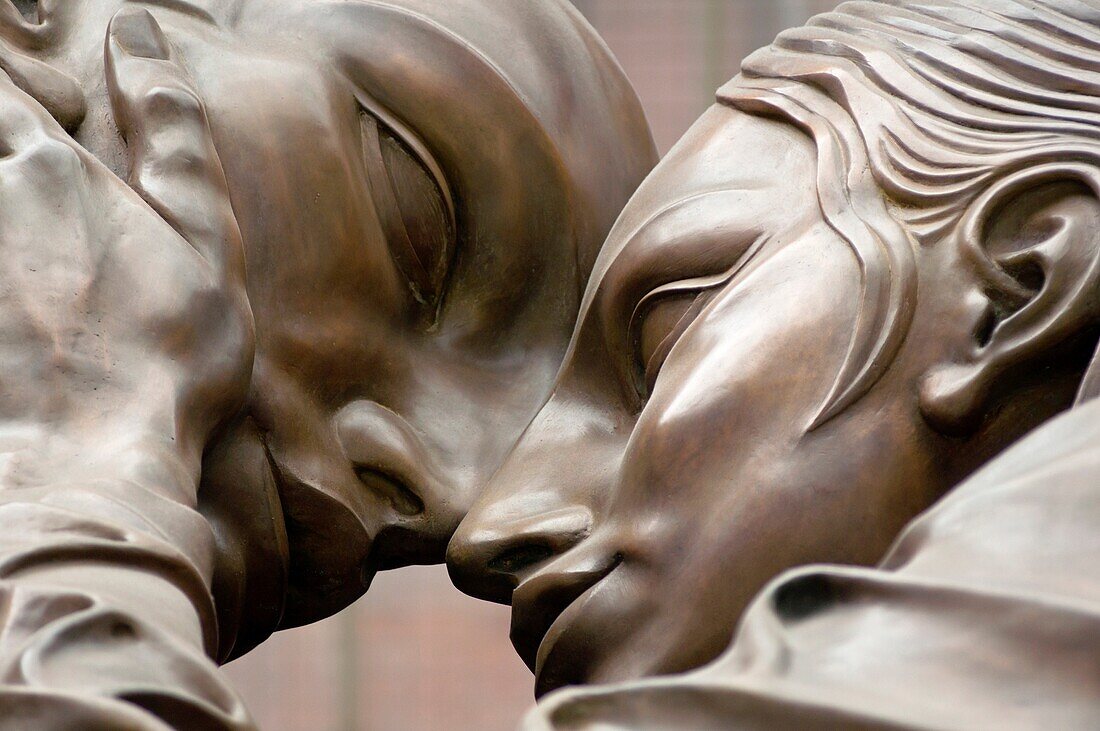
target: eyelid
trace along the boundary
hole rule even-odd
[[[418,140],[408,133],[389,127],[386,119],[380,118],[360,101],[360,126],[366,175],[377,213],[395,262],[407,278],[413,295],[421,304],[434,307],[437,313],[457,235],[454,203],[440,169]],[[398,197],[398,187],[418,179],[435,189],[436,203],[425,209]],[[430,221],[433,206],[440,217],[435,224]],[[438,236],[429,234],[425,238],[425,231],[436,232]],[[423,228],[427,212],[427,229]]]
[[[711,299],[708,295],[711,291],[698,292],[692,302],[654,350],[647,362],[641,364],[643,368],[642,372],[646,395],[652,393],[658,373],[669,353],[681,336],[694,321]]]
[[[390,114],[379,104],[360,90],[356,90],[356,98],[360,108],[375,119],[378,120],[412,151],[417,159],[430,174],[440,191],[444,200],[453,231],[456,219],[456,209],[453,195],[446,177],[437,161],[417,135]]]
[[[655,288],[641,298],[632,313],[628,328],[629,342],[633,343],[635,351],[634,359],[638,366],[634,370],[636,375],[641,371],[639,392],[645,398],[650,394],[664,360],[686,330],[710,301],[712,295],[733,281],[755,257],[769,237],[762,235],[757,237],[735,264],[725,271],[715,274],[679,280]],[[695,294],[694,301],[660,342],[646,362],[642,363],[638,350],[641,341],[640,332],[646,313],[660,301],[679,296],[685,296]]]

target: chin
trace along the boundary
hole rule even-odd
[[[612,642],[606,633],[594,628],[600,625],[622,628],[634,626],[629,620],[614,618],[609,622],[601,622],[594,616],[588,616],[595,621],[591,625],[585,622],[586,617],[580,615],[566,627],[560,628],[556,636],[549,634],[540,648],[535,674],[535,692],[536,698],[566,686],[601,684],[637,679],[656,674],[644,652],[638,652],[639,642],[633,634],[616,636]]]
[[[603,664],[606,646],[599,641],[599,633],[593,631],[586,619],[596,619],[583,611],[586,607],[581,603],[568,608],[550,627],[539,646],[534,666],[536,698],[565,686],[597,683],[595,669]]]
[[[577,616],[577,621],[562,630],[554,644],[540,649],[540,658],[535,675],[535,696],[539,697],[566,686],[613,684],[681,673],[695,669],[714,659],[711,655],[702,656],[683,653],[692,644],[693,636],[654,632],[654,627],[667,627],[671,619],[651,615],[641,622],[635,620],[644,613],[639,610],[631,619],[621,615],[595,624],[605,628],[633,628],[630,633],[610,637],[609,631],[601,631],[591,626],[587,631],[582,628],[585,618]],[[645,642],[647,631],[659,634],[657,642]]]
[[[546,661],[535,675],[535,692],[536,698],[567,686],[600,685],[640,680],[644,678],[670,674],[677,671],[663,669],[665,663],[655,664],[652,658],[667,656],[663,649],[649,650],[627,637],[619,646],[625,651],[620,653],[611,648],[600,648],[597,640],[585,641],[577,639],[595,649],[591,655],[581,660],[569,657],[569,653],[549,653]]]
[[[536,699],[556,690],[570,686],[597,684],[599,681],[588,664],[576,661],[564,656],[556,657],[551,653],[546,662],[535,672],[534,692]]]

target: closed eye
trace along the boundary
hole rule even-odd
[[[635,335],[637,381],[640,394],[645,397],[652,393],[658,375],[670,351],[709,300],[708,292],[695,291],[668,297],[651,303],[646,312],[639,317]]]
[[[455,249],[457,236],[454,203],[442,174],[426,153],[418,150],[421,146],[406,135],[399,134],[366,109],[361,109],[360,116],[364,161],[371,194],[395,264],[405,278],[414,298],[426,308],[432,320],[437,316]]]
[[[634,346],[634,364],[635,384],[640,396],[645,400],[651,394],[667,357],[681,337],[716,295],[738,275],[761,248],[767,237],[760,236],[745,252],[743,257],[730,269],[717,275],[687,279],[657,287],[642,298],[634,310],[629,326],[630,338]]]

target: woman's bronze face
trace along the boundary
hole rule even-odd
[[[606,681],[679,671],[700,665],[725,647],[741,609],[767,580],[787,567],[813,561],[871,562],[922,502],[898,475],[926,483],[920,428],[908,412],[913,402],[873,392],[851,408],[861,418],[838,418],[811,432],[810,428],[845,360],[859,309],[861,272],[850,247],[823,221],[816,192],[817,160],[812,142],[792,126],[718,106],[706,113],[640,188],[611,234],[590,285],[569,352],[552,396],[462,524],[448,550],[456,584],[475,596],[513,603],[512,641],[536,674],[539,693],[565,684]]]

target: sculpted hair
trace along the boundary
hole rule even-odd
[[[744,60],[741,74],[719,91],[719,101],[741,110],[791,123],[810,135],[818,151],[818,198],[827,223],[852,246],[863,273],[863,303],[845,364],[812,427],[817,428],[863,395],[891,364],[911,323],[917,288],[915,247],[932,244],[954,229],[971,204],[1000,179],[1031,167],[1056,163],[1100,169],[1100,6],[1087,0],[888,0],[881,2],[849,2],[779,36],[773,44]]]

